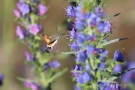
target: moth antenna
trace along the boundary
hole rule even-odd
[[[59,36],[59,33],[57,28],[56,26],[56,31]]]
[[[62,8],[66,10],[67,12],[67,10],[64,6],[60,4]]]

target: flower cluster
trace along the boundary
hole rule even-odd
[[[76,58],[76,65],[73,71],[72,72],[73,76],[75,79],[77,83],[75,90],[92,90],[90,89],[99,90],[121,90],[120,85],[117,83],[112,84],[114,81],[114,79],[110,79],[113,77],[113,72],[112,72],[115,65],[120,62],[124,62],[125,57],[124,56],[119,50],[116,50],[115,54],[114,52],[114,60],[112,61],[110,66],[107,65],[108,52],[109,51],[103,47],[109,44],[116,42],[121,40],[122,39],[111,40],[107,40],[107,38],[112,32],[111,28],[111,24],[109,20],[107,18],[106,14],[102,8],[101,5],[93,4],[94,3],[98,3],[93,0],[93,1],[82,0],[78,3],[80,4],[71,4],[76,2],[75,1],[71,2],[67,9],[67,16],[70,18],[67,28],[70,34],[70,42],[71,40],[70,46],[73,52],[67,52],[67,54],[75,54]]]
[[[52,90],[51,87],[51,85],[54,80],[65,72],[66,72],[66,69],[60,72],[56,69],[60,67],[60,63],[56,60],[52,61],[49,60],[52,58],[53,54],[49,53],[46,53],[46,45],[42,48],[40,48],[40,45],[39,40],[41,40],[41,39],[38,35],[39,32],[40,34],[43,29],[43,27],[39,24],[39,20],[42,18],[44,18],[47,11],[48,11],[48,7],[43,4],[43,1],[39,0],[21,0],[17,3],[17,7],[14,11],[14,16],[15,14],[16,18],[15,20],[22,26],[17,26],[16,30],[16,34],[19,38],[19,40],[23,43],[28,46],[31,52],[31,53],[27,51],[25,53],[26,59],[25,63],[31,65],[31,66],[34,71],[34,79],[19,79],[24,82],[24,85],[32,90]],[[0,79],[1,83],[2,83],[2,78]]]
[[[27,0],[23,0],[22,2],[22,0],[19,2],[17,3],[17,7],[14,11],[14,15],[16,16],[16,20],[23,26],[27,28],[26,29],[28,32],[27,33],[34,34],[32,35],[37,35],[38,32],[42,30],[42,26],[38,24],[37,23],[39,18],[44,16],[48,9],[47,6],[46,6],[39,2],[41,1],[37,0],[32,0],[34,1]],[[20,39],[24,39],[26,36],[26,30],[25,32],[24,29],[19,26],[18,25],[16,32],[16,33],[19,37]]]
[[[4,85],[3,84],[4,75],[2,74],[0,74],[0,86]]]

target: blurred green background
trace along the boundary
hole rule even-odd
[[[5,75],[4,84],[0,90],[28,90],[22,85],[24,84],[16,79],[18,77],[27,77],[30,75],[30,71],[31,71],[29,66],[24,64],[23,62],[25,61],[24,51],[28,50],[28,48],[19,42],[18,38],[15,33],[15,30],[17,25],[14,21],[13,9],[16,7],[16,2],[19,0],[1,0],[0,5],[0,73],[2,73]],[[108,15],[112,15],[121,12],[119,16],[112,19],[113,25],[114,26],[113,31],[113,35],[108,38],[111,39],[123,37],[131,37],[129,40],[123,41],[107,46],[110,52],[110,57],[113,57],[113,54],[116,49],[120,49],[125,48],[124,52],[125,51],[129,54],[130,58],[134,60],[135,56],[135,38],[135,9],[135,1],[133,0],[106,0],[106,2],[104,3],[108,4],[104,7]],[[47,18],[41,21],[42,25],[44,26],[44,30],[45,34],[49,34],[50,35],[55,34],[57,33],[55,28],[61,24],[62,22],[66,17],[63,16],[58,13],[63,12],[67,12],[59,5],[61,4],[66,7],[67,7],[68,4],[66,0],[46,0],[47,7],[48,6],[50,6],[49,10],[47,13]],[[58,78],[54,85],[55,90],[73,90],[73,84],[70,73],[68,72],[62,76]],[[67,46],[67,42],[66,38],[61,38],[58,43],[56,47],[58,47],[54,50],[58,53],[65,51],[69,51],[70,50],[68,44]],[[62,65],[62,68],[67,67],[69,68],[69,71],[74,65],[74,61],[75,61],[73,57],[71,57],[60,61]],[[68,30],[64,29],[63,30],[58,33],[67,32],[67,31]]]

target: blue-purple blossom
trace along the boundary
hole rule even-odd
[[[114,61],[120,62],[124,62],[124,56],[121,51],[120,53],[120,50],[116,50],[114,54]]]
[[[40,90],[40,88],[36,83],[28,81],[24,82],[24,84],[26,87],[31,89],[32,90]]]
[[[17,37],[18,35],[20,40],[21,38],[21,40],[25,38],[24,30],[19,26],[17,26],[16,31]]]
[[[72,38],[76,38],[77,36],[77,34],[74,28],[70,31],[70,36],[71,40]]]
[[[0,74],[0,87],[3,83],[4,75],[2,74]]]
[[[25,53],[26,59],[27,61],[31,61],[34,60],[34,55],[29,53],[29,52],[26,51]]]
[[[68,22],[67,27],[68,31],[73,31],[71,30],[77,31],[73,28],[75,28],[75,23],[73,21],[69,21],[71,22]]]
[[[108,55],[108,50],[101,49],[103,50],[101,51],[99,59],[103,62],[105,62]]]
[[[100,17],[103,18],[107,15],[106,14],[103,9],[101,9],[98,5],[95,9],[96,14]]]
[[[14,15],[18,18],[21,18],[21,14],[19,10],[15,9],[14,11]]]
[[[84,84],[82,83],[87,83],[92,80],[92,76],[87,72],[83,72],[83,67],[80,65],[76,65],[74,70],[73,71],[73,75],[75,78],[77,82],[77,83]]]
[[[41,53],[47,52],[46,51],[47,45],[46,45],[44,46],[43,46],[42,50],[41,48]]]
[[[75,51],[78,51],[79,49],[79,45],[78,47],[77,42],[74,42],[70,44],[71,48]]]
[[[108,21],[101,21],[98,26],[98,31],[102,32],[100,33],[105,33],[110,32],[111,26],[110,22]]]
[[[75,85],[74,90],[82,90],[81,87],[77,86],[76,87]]]
[[[87,83],[92,80],[92,76],[86,72],[82,72],[84,73],[77,73],[79,74],[75,76],[77,82],[81,84],[86,83]]]
[[[129,71],[122,76],[122,81],[125,83],[135,83],[135,70],[130,70],[132,71]],[[135,68],[135,62],[131,61],[129,61],[125,64],[128,64],[126,66],[127,70],[134,68]],[[124,68],[124,70],[125,70],[125,69]]]
[[[47,70],[51,68],[56,69],[60,67],[60,63],[56,60],[55,61],[49,62],[44,64],[45,68],[45,70]]]
[[[89,23],[91,27],[93,27],[97,25],[98,25],[101,20],[101,19],[96,13],[92,12],[91,12],[87,15],[87,19],[91,22]]]
[[[76,61],[79,62],[85,62],[85,61],[87,58],[86,51],[83,51],[77,54],[77,56]]]
[[[114,67],[113,72],[114,73],[118,73],[122,71],[123,67],[119,64],[118,64]]]
[[[78,30],[82,30],[85,29],[86,25],[86,22],[83,20],[76,20],[75,28]]]
[[[98,64],[98,68],[106,68],[107,67],[105,63],[106,62],[102,62]]]
[[[38,35],[36,34],[42,30],[42,26],[37,24],[32,24],[31,26],[30,24],[29,32],[34,35]]]
[[[114,83],[108,82],[100,82],[102,81],[98,82],[98,90],[121,90],[121,88],[119,84],[115,82]]]
[[[77,33],[77,38],[76,39],[77,45],[81,48],[83,48],[85,41],[90,39],[91,37],[87,34],[81,33]]]
[[[39,4],[38,9],[40,17],[41,16],[43,16],[48,10],[48,8],[42,4]]]
[[[30,8],[28,4],[24,3],[23,2],[19,8],[22,14],[22,16],[26,15],[27,14],[30,12]]]
[[[56,68],[60,67],[60,63],[56,60],[54,61],[49,63],[51,67],[56,69]]]
[[[76,16],[76,7],[71,5],[69,5],[67,9],[67,16],[71,17],[71,18]]]
[[[93,46],[89,45],[88,44],[86,53],[88,58],[90,58],[90,56],[94,51],[95,50]]]
[[[92,80],[92,76],[86,72],[85,73],[84,71],[83,75],[82,79],[83,77],[83,82],[86,83]]]

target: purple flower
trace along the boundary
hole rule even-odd
[[[84,72],[83,75],[82,79],[83,77],[83,82],[86,83],[92,80],[92,76],[90,75],[86,72]]]
[[[122,66],[119,64],[118,64],[114,67],[113,72],[114,73],[118,73],[122,71]]]
[[[76,61],[79,62],[85,62],[85,61],[87,58],[86,52],[84,51],[83,51],[77,54],[77,56]]]
[[[73,31],[73,30],[75,27],[74,28],[75,24],[73,21],[69,21],[71,22],[68,22],[67,27],[68,31]],[[75,29],[74,31],[76,31]]]
[[[21,14],[19,10],[15,9],[14,11],[14,15],[18,18],[21,18]]]
[[[34,55],[29,53],[29,52],[26,51],[25,53],[26,59],[27,61],[31,61],[34,60]]]
[[[45,68],[45,70],[52,69],[50,68],[57,69],[59,66],[60,68],[60,63],[56,60],[55,61],[46,63],[44,64]]]
[[[30,8],[28,4],[24,3],[22,3],[21,7],[19,7],[20,10],[23,16],[29,13],[30,12]]]
[[[88,44],[86,53],[88,58],[90,58],[90,56],[94,51],[94,47],[90,45],[89,46]]]
[[[17,37],[18,35],[21,40],[24,39],[25,35],[24,34],[24,30],[19,26],[18,25],[16,31]]]
[[[108,54],[108,50],[102,49],[102,51],[101,51],[99,59],[103,62],[105,62]]]
[[[32,90],[40,90],[40,88],[36,83],[28,81],[24,82],[24,84],[26,87],[31,89]]]
[[[46,51],[47,45],[46,45],[41,49],[41,53],[47,52]]]
[[[74,90],[82,90],[81,87],[77,86],[76,87],[75,85]]]
[[[77,71],[82,71],[83,69],[84,68],[80,65],[76,65],[74,69],[73,74],[75,77],[78,76],[79,72]]]
[[[95,27],[93,26],[98,25],[101,20],[101,19],[96,13],[92,12],[91,12],[87,15],[87,19],[91,21],[90,22],[91,27]]]
[[[77,73],[79,74],[75,77],[77,82],[81,84],[86,83],[87,83],[92,80],[92,76],[90,75],[86,72],[82,73]]]
[[[74,51],[78,51],[79,49],[79,47],[76,42],[72,42],[74,43],[71,43],[70,47],[71,45],[71,47]]]
[[[102,10],[98,5],[95,9],[96,14],[102,18],[104,18],[106,15],[107,14],[103,11],[105,10]]]
[[[129,71],[122,76],[122,81],[125,83],[135,83],[135,70],[130,70],[132,71]],[[134,68],[135,68],[135,62],[131,61],[129,61],[125,64],[127,64],[127,70]],[[125,70],[125,69],[124,68],[124,70]]]
[[[87,39],[88,41],[90,37],[89,36],[89,35],[81,33],[77,33],[77,40],[76,38],[77,45],[81,48],[85,47],[84,46],[84,43]]]
[[[120,62],[124,62],[124,55],[119,51],[121,50],[116,50],[114,54],[114,61]]]
[[[102,82],[101,81],[99,82],[98,83],[98,90],[121,90],[121,88],[119,84],[117,83]]]
[[[3,83],[4,75],[2,74],[0,74],[0,87]]]
[[[98,26],[98,30],[102,33],[105,33],[110,32],[111,25],[109,21],[101,21]]]
[[[40,17],[41,16],[42,16],[47,12],[48,8],[42,4],[39,4],[38,9]]]
[[[73,28],[71,32],[70,30],[70,36],[71,40],[72,38],[76,38],[77,35],[75,34],[77,34],[74,28]]]
[[[30,27],[29,32],[34,35],[37,35],[38,32],[42,30],[42,26],[37,24],[34,24],[30,25]]]
[[[77,30],[81,30],[85,29],[86,25],[86,22],[83,20],[76,20],[75,27]]]
[[[67,16],[71,17],[71,18],[76,16],[76,7],[74,6],[69,5],[67,9]]]
[[[105,62],[102,62],[98,64],[98,67],[101,68],[106,68]]]
[[[79,71],[83,70],[83,67],[80,65],[76,65],[74,71]]]
[[[49,63],[50,67],[55,68],[53,69],[58,69],[56,68],[60,67],[60,63],[58,61],[54,61]]]

